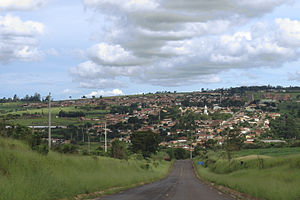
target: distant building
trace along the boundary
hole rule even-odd
[[[208,109],[206,105],[205,104],[204,110],[204,114],[207,115],[208,115]]]

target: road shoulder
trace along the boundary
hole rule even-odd
[[[142,182],[138,183],[123,187],[116,187],[105,189],[107,190],[97,191],[92,193],[84,194],[80,194],[72,198],[59,199],[62,200],[85,200],[89,199],[92,200],[96,200],[101,197],[107,196],[108,195],[117,194],[121,192],[123,192],[127,190],[136,188],[153,183],[164,179],[169,175],[173,168],[175,161],[174,163],[174,159],[170,165],[170,166],[166,175],[159,179],[154,180],[146,182]]]
[[[209,185],[207,186],[212,187],[215,189],[219,192],[230,196],[231,197],[235,199],[242,200],[263,200],[251,196],[245,193],[242,193],[227,187],[210,182],[202,178],[199,173],[196,166],[195,167],[195,162],[192,161],[192,164],[195,175],[198,180],[204,184]]]

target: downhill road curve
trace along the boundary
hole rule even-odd
[[[172,170],[170,174],[163,180],[146,185],[135,188],[116,194],[95,199],[96,200],[230,200],[233,199],[200,182],[195,176],[191,161],[187,160],[182,161],[176,161]]]

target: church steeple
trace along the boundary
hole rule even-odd
[[[206,105],[205,104],[204,110],[204,114],[207,115],[208,115],[208,109]]]

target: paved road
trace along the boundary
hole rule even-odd
[[[122,192],[117,194],[99,198],[94,200],[230,200],[231,198],[222,194],[206,185],[202,183],[196,178],[193,170],[191,161],[187,160],[182,161],[176,161],[172,170],[168,177],[160,181],[150,184],[142,186]]]

